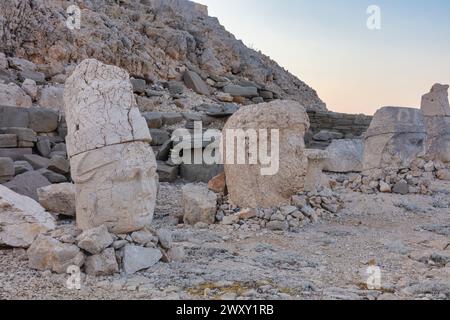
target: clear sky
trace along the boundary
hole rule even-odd
[[[450,84],[450,0],[195,0],[209,6],[209,15],[218,17],[221,23],[239,39],[243,40],[246,44],[265,53],[315,89],[331,110],[340,112],[372,114],[381,106],[404,106],[419,107],[421,95],[428,91],[435,82]],[[381,9],[381,30],[369,30],[366,25],[369,15],[365,12],[370,5],[378,5]]]

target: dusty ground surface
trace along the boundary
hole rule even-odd
[[[162,184],[155,221],[156,225],[173,229],[175,245],[184,247],[187,256],[183,263],[159,263],[148,271],[129,277],[122,276],[97,278],[83,277],[82,290],[68,290],[65,284],[68,276],[33,271],[28,268],[24,250],[0,250],[0,299],[371,299],[450,299],[450,183],[439,183],[434,186],[435,194],[431,196],[403,196],[388,194],[368,195],[346,192],[342,194],[347,206],[337,216],[305,227],[298,233],[259,231],[242,231],[229,226],[216,225],[204,230],[177,226],[177,221],[173,217],[181,213],[181,185]],[[373,262],[382,269],[381,290],[367,290],[365,271]]]

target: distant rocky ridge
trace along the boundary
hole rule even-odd
[[[7,56],[24,58],[44,66],[41,70],[49,81],[54,76],[61,78],[61,74],[69,75],[74,66],[86,58],[95,58],[106,63],[122,67],[137,79],[144,79],[150,84],[172,80],[181,80],[187,70],[195,71],[205,80],[212,94],[219,91],[236,96],[243,93],[251,98],[269,100],[273,98],[297,100],[309,110],[326,111],[326,106],[313,89],[281,67],[268,57],[247,47],[224,28],[217,19],[207,16],[207,7],[185,0],[80,0],[71,2],[58,0],[2,0],[0,4],[0,52],[4,52]],[[67,14],[66,9],[72,3],[78,5],[82,11],[81,30],[71,30],[66,27]],[[256,88],[257,94],[250,89],[242,90],[249,87]]]

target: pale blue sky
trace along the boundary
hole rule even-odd
[[[330,110],[342,112],[373,114],[379,107],[387,105],[419,107],[421,95],[428,91],[435,82],[450,83],[450,0],[243,0],[197,0],[209,6],[210,15],[218,17],[221,23],[239,39],[268,55],[317,90],[320,96],[327,104]],[[368,16],[366,12],[368,5],[378,5],[381,9],[381,30],[373,31],[367,29],[366,24]]]

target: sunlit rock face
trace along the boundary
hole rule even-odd
[[[428,134],[427,151],[427,158],[441,163],[447,166],[450,165],[450,107],[448,97],[448,92],[449,86],[447,85],[435,84],[429,93],[423,96],[422,101],[421,109],[425,117],[425,121]]]
[[[136,107],[131,84],[127,72],[119,68],[106,65],[95,60],[85,60],[76,69],[66,83],[65,98],[65,110],[68,129],[67,143],[73,179],[76,185],[76,206],[78,226],[84,231],[105,224],[111,232],[118,234],[139,230],[151,224],[156,200],[158,179],[156,171],[156,159],[149,144],[151,137],[145,121]]]
[[[411,108],[391,107],[384,107],[377,111],[365,137],[365,144],[363,160],[363,171],[368,172],[368,171],[380,169],[385,170],[396,170],[410,167],[411,163],[416,159],[424,156],[426,152],[427,132],[423,115],[420,110]]]

